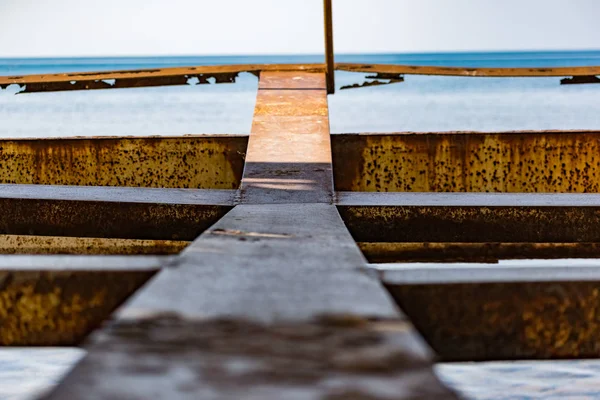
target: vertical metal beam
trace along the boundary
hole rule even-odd
[[[333,27],[332,10],[332,0],[324,0],[324,17],[325,39],[325,47],[326,69],[327,91],[328,94],[333,94],[335,91],[335,83],[334,70],[335,66],[334,61]]]

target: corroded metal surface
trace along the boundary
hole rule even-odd
[[[271,81],[270,88],[259,89],[253,127],[238,205],[207,230],[117,312],[115,325],[120,333],[92,339],[86,359],[76,367],[52,396],[84,398],[205,398],[310,398],[336,399],[439,398],[456,399],[455,395],[443,387],[433,374],[429,349],[416,335],[410,324],[393,304],[374,273],[366,267],[365,261],[333,205],[333,190],[326,90],[298,88],[298,80],[288,74],[289,82],[279,76]],[[371,326],[373,320],[384,320],[388,322],[376,336],[344,331],[323,329],[314,322],[325,315],[332,321]],[[230,319],[224,329],[211,330],[214,319]],[[155,385],[139,385],[139,379],[150,374]],[[173,379],[173,373],[190,375],[190,382]],[[166,314],[186,319],[160,318]],[[306,326],[311,334],[303,336]],[[155,318],[149,326],[147,317]],[[262,71],[261,78],[271,75]]]
[[[326,81],[324,73],[301,73],[298,71],[286,71],[272,72],[266,71],[260,74],[259,86],[259,90],[270,89],[279,90],[284,89],[291,90],[289,89],[326,90]]]
[[[243,169],[248,137],[241,135],[192,135],[179,137],[109,137],[42,139],[0,139],[0,183],[68,185],[118,186],[174,188],[200,188],[233,189],[239,186]]]
[[[56,74],[13,76],[0,77],[0,89],[4,89],[10,85],[18,85],[22,88],[22,92],[33,92],[79,90],[162,86],[215,83],[234,83],[239,73],[248,72],[258,76],[261,71],[309,71],[318,72],[324,70],[324,66],[320,64],[250,64],[248,65],[234,65],[179,67],[135,70],[91,72],[79,72]]]
[[[506,268],[445,268],[424,270],[390,271],[383,278],[387,288],[421,333],[444,361],[476,361],[518,359],[545,359],[596,358],[600,356],[600,282],[599,263],[594,267],[575,268],[568,261],[563,268],[557,266],[536,271],[514,265]]]
[[[561,82],[562,85],[575,84],[583,84],[596,83],[600,83],[600,77],[593,75],[589,75],[591,76],[576,76],[569,78],[562,79]]]
[[[522,132],[488,133],[474,132],[365,134],[332,135],[332,147],[336,190],[345,191],[464,192],[545,192],[600,193],[600,131],[528,131]]]
[[[365,260],[343,224],[335,207],[327,204],[281,204],[269,205],[238,205],[186,248],[172,266],[163,270],[119,311],[119,318],[134,318],[140,315],[174,313],[193,318],[232,316],[270,322],[285,320],[301,321],[323,314],[354,314],[367,318],[396,318],[400,315],[372,271],[366,268]]]
[[[338,208],[343,219],[355,240],[359,242],[474,242],[539,243],[600,242],[600,196],[592,194],[559,195],[454,193],[441,195],[433,193],[359,194],[338,195]]]
[[[46,399],[110,399],[118,398],[139,399],[237,399],[266,400],[270,399],[325,400],[357,399],[364,400],[442,399],[457,400],[457,396],[442,386],[430,369],[427,356],[421,352],[419,341],[408,332],[403,322],[373,322],[353,316],[330,316],[302,323],[282,323],[267,325],[245,320],[223,319],[191,322],[172,315],[138,322],[121,322],[98,335],[87,356],[78,366]]]
[[[16,258],[0,259],[0,345],[9,346],[41,346],[78,345],[88,333],[100,326],[110,313],[151,277],[160,265],[158,259],[148,259],[143,268],[135,267],[135,262],[121,260],[121,264],[127,265],[127,269],[120,271],[113,266],[119,263],[113,258],[77,259],[78,267],[71,265],[67,268],[62,265],[60,256],[52,260],[53,267],[45,267],[46,259],[39,259],[29,255],[26,260],[19,262]],[[72,264],[67,259],[63,257],[65,264]],[[22,265],[25,261],[27,266]]]
[[[226,214],[231,206],[147,203],[127,203],[100,201],[83,201],[36,199],[24,199],[0,198],[0,234],[23,235],[60,236],[157,240],[178,240],[191,241]]]
[[[325,54],[326,77],[327,81],[327,93],[332,95],[335,91],[335,71],[334,48],[333,18],[332,0],[323,0],[324,8],[324,20]]]
[[[377,73],[374,75],[370,75],[365,77],[366,81],[361,84],[354,84],[343,86],[339,89],[342,90],[366,87],[386,85],[404,82],[404,77],[398,74]]]
[[[429,242],[421,243],[399,242],[360,242],[359,247],[370,263],[424,262],[443,262],[447,263],[464,262],[483,262],[494,263],[504,259],[566,259],[589,258],[600,258],[600,243],[453,243],[443,243]]]
[[[251,65],[236,65],[181,67],[134,70],[34,75],[0,77],[0,90],[12,85],[19,85],[23,92],[32,92],[144,87],[191,84],[191,80],[197,79],[197,84],[212,83],[234,83],[239,73],[248,72],[258,76],[261,71],[284,71],[325,72],[326,68],[324,64],[253,64]],[[529,77],[552,76],[571,77],[600,75],[600,66],[584,67],[538,68],[474,68],[369,64],[336,63],[334,69],[344,71],[370,73],[430,75],[481,77]]]
[[[327,96],[325,89],[325,75],[320,73],[262,72],[246,160],[241,190],[241,203],[295,203],[310,202],[331,203],[333,190]]]
[[[428,66],[395,65],[391,64],[370,64],[336,63],[336,69],[344,71],[368,73],[404,74],[411,75],[432,75],[453,76],[476,77],[520,77],[567,76],[579,76],[600,75],[600,66],[539,68],[476,68],[454,67]]]
[[[70,254],[109,255],[142,255],[146,254],[159,255],[165,255],[178,254],[191,242],[163,240],[142,240],[120,239],[94,238],[66,237],[22,235],[0,235],[0,254]]]

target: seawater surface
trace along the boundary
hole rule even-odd
[[[392,85],[340,91],[329,97],[331,128],[334,133],[468,130],[483,131],[542,129],[600,129],[600,85],[559,85],[560,78],[506,78],[421,77],[406,75],[406,82]],[[15,95],[15,86],[0,92],[0,138],[131,135],[173,135],[207,133],[249,133],[258,81],[251,74],[242,74],[235,85],[195,85],[171,87],[26,94]],[[442,380],[459,391],[468,399],[478,400],[525,399],[600,399],[600,361],[563,361],[558,362],[524,362],[438,365],[435,369]],[[222,57],[69,58],[41,59],[0,59],[0,75],[14,75],[200,65],[262,63],[301,63],[322,62],[321,56],[231,56]],[[547,67],[600,65],[600,51],[582,52],[543,52],[341,55],[336,60],[345,62],[482,67]],[[0,399],[29,399],[50,388],[85,353],[77,349],[0,349]],[[364,74],[337,72],[337,87],[362,81]]]

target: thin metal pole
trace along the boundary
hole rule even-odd
[[[326,80],[327,78],[327,93],[332,94],[335,92],[334,63],[333,29],[332,14],[332,0],[324,0],[324,16],[325,38]]]

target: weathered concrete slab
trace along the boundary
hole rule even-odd
[[[470,242],[539,243],[600,242],[600,233],[597,228],[600,221],[600,194],[530,194],[442,193],[338,193],[337,198],[339,211],[354,239],[359,242]]]
[[[0,185],[0,234],[133,239],[158,240],[178,240],[191,241],[231,209],[235,195],[234,191],[128,188],[25,185]]]
[[[167,259],[156,257],[123,257],[29,256],[0,256],[0,346],[44,346],[77,345],[92,331],[100,326],[104,320],[108,318],[112,311],[148,280]]]
[[[600,193],[600,131],[523,131],[490,133],[476,132],[457,132],[332,135],[334,175],[337,191],[414,192],[507,192]]]
[[[0,139],[0,183],[99,186],[121,186],[169,188],[222,189],[238,189],[241,179],[248,139],[247,135],[191,135],[178,137],[112,137],[37,139]]]
[[[600,354],[598,338],[600,334],[600,260],[556,260],[552,261],[539,261],[535,267],[523,261],[505,262],[498,266],[471,264],[451,266],[445,265],[416,265],[406,264],[403,268],[383,271],[382,277],[387,288],[418,329],[444,361],[480,361],[489,360],[598,358]]]

